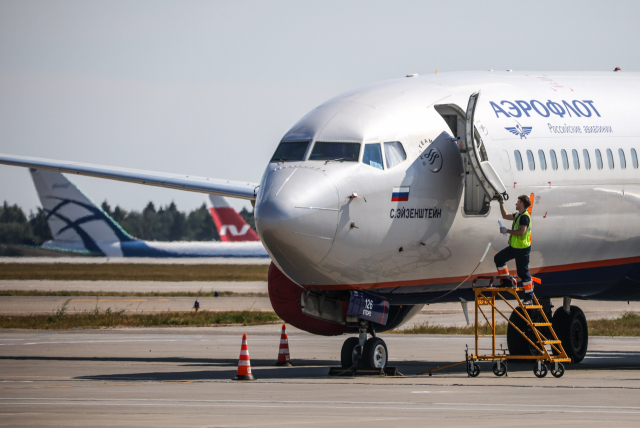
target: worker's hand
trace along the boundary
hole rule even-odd
[[[508,231],[509,230],[505,227],[501,227],[500,229],[500,233],[502,234],[506,234]]]
[[[498,202],[501,204],[505,203],[504,202],[504,199],[502,195],[500,194],[498,194],[497,197]]]

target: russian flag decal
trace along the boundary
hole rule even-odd
[[[394,187],[393,189],[391,201],[394,202],[408,201],[409,197],[409,195],[410,187]]]

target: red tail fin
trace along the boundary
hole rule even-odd
[[[224,242],[236,242],[259,241],[260,239],[256,233],[232,207],[228,204],[224,198],[220,196],[210,195],[210,199],[211,205],[209,209],[221,239]]]

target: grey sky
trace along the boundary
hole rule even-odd
[[[0,1],[0,152],[135,168],[258,182],[282,134],[309,110],[337,94],[371,82],[417,73],[494,69],[608,71],[619,65],[623,71],[639,71],[640,1],[294,1],[154,2],[140,1],[19,1]],[[191,209],[203,203],[204,195],[83,177],[70,177],[91,199],[140,210],[150,200],[163,205],[174,200],[180,209]],[[40,205],[27,170],[0,165],[0,198],[30,210]],[[247,204],[240,201],[233,204],[238,208]]]

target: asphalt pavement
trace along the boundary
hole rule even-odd
[[[280,340],[280,325],[249,327],[79,330],[67,331],[40,331],[6,330],[0,332],[0,426],[136,426],[295,427],[356,426],[377,427],[402,426],[485,427],[558,425],[588,427],[637,427],[640,414],[640,338],[590,338],[590,352],[582,363],[568,366],[565,375],[559,380],[549,375],[541,380],[533,375],[531,364],[510,364],[508,376],[499,378],[493,375],[490,363],[483,363],[478,378],[468,378],[463,364],[438,372],[431,377],[416,375],[421,371],[462,360],[465,346],[474,343],[471,336],[382,335],[389,349],[390,361],[405,376],[399,377],[328,377],[329,367],[336,366],[344,337],[317,337],[289,327],[289,344],[293,367],[275,367]],[[247,333],[253,374],[257,380],[252,382],[234,382],[242,333]]]

